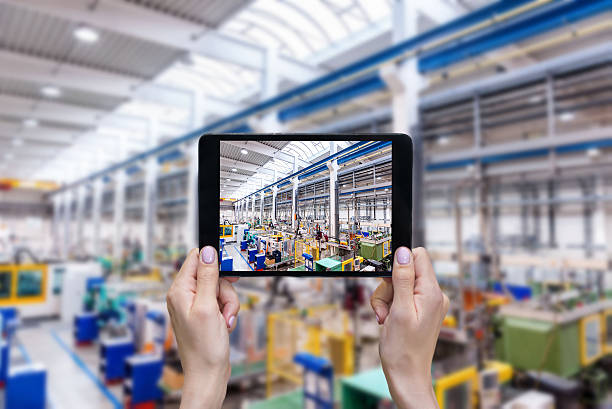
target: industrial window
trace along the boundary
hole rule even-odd
[[[26,297],[37,296],[42,295],[42,281],[43,275],[42,271],[38,270],[23,270],[18,272],[17,283],[17,297]]]
[[[0,271],[0,299],[7,299],[11,297],[11,290],[12,276],[11,271]]]

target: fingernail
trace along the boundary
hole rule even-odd
[[[201,256],[202,262],[206,264],[211,264],[214,262],[215,256],[215,252],[214,248],[210,246],[206,246],[202,251]]]
[[[410,264],[411,260],[411,255],[409,250],[405,247],[400,247],[396,252],[396,258],[397,262],[401,265],[405,265]]]
[[[228,328],[231,328],[232,327],[235,320],[235,316],[233,315],[229,318],[228,323]]]
[[[381,322],[380,318],[378,314],[375,314],[377,322],[380,326]]]

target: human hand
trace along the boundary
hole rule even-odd
[[[240,305],[238,297],[231,284],[238,278],[227,278],[219,279],[219,272],[216,249],[206,245],[199,254],[198,249],[192,249],[187,256],[167,295],[167,305],[176,338],[182,366],[185,376],[181,405],[181,409],[202,408],[221,408],[225,396],[231,369],[229,361],[229,333],[235,328],[237,315]]]
[[[449,306],[449,300],[442,292],[439,286],[427,251],[423,248],[414,249],[412,253],[405,247],[401,247],[396,250],[391,280],[386,277],[371,296],[371,305],[382,328],[379,350],[382,365],[392,397],[400,409],[425,408],[438,408],[433,390],[431,376],[431,365],[436,344],[442,323]]]

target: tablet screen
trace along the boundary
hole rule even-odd
[[[342,272],[369,273],[390,271],[392,254],[393,162],[393,144],[391,140],[364,140],[347,136],[345,140],[305,140],[301,138],[292,140],[234,139],[221,139],[219,145],[219,226],[220,266],[222,271],[248,271],[278,274],[286,271],[288,275],[333,275]]]

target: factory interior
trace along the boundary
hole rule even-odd
[[[392,265],[391,229],[392,199],[392,141],[308,141],[220,140],[220,195],[243,198],[234,202],[221,196],[219,214],[220,270],[242,272],[256,271],[262,274],[285,270],[288,275],[333,275],[332,271],[355,272],[360,275],[390,272]]]
[[[380,330],[369,299],[382,278],[359,277],[359,272],[387,272],[392,265],[392,198],[410,192],[393,191],[391,158],[406,153],[391,150],[392,143],[355,137],[359,134],[405,133],[413,142],[412,216],[394,223],[412,223],[412,246],[427,248],[440,286],[451,302],[435,350],[431,372],[433,389],[440,408],[523,409],[610,408],[612,399],[612,0],[35,0],[0,0],[0,406],[9,409],[124,408],[128,409],[179,408],[184,378],[165,297],[189,250],[198,246],[198,175],[198,151],[198,138],[211,134],[319,133],[347,135],[343,141],[236,139],[221,142],[219,179],[219,244],[221,271],[254,271],[267,277],[243,277],[233,284],[242,304],[230,342],[231,373],[223,409],[396,409],[379,360]],[[311,272],[332,277],[294,277]]]

